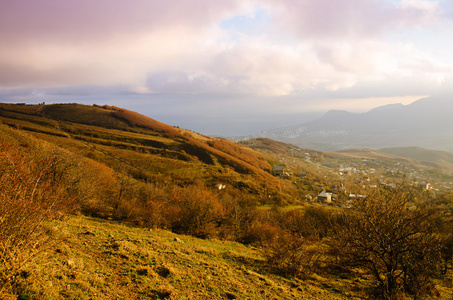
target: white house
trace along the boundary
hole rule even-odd
[[[326,192],[324,191],[319,194],[318,195],[317,197],[318,201],[325,203],[331,203],[332,201],[332,193]]]

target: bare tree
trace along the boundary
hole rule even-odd
[[[358,198],[353,202],[353,206],[343,212],[343,224],[339,227],[337,240],[335,244],[345,263],[362,267],[368,270],[373,276],[377,284],[379,297],[386,299],[395,299],[399,293],[407,292],[415,296],[427,291],[430,284],[430,279],[436,270],[440,257],[439,253],[441,244],[438,237],[435,233],[438,219],[433,211],[419,205],[415,210],[412,201],[420,201],[421,195],[414,190],[408,190],[401,187],[397,189],[384,189],[376,192],[365,199]]]

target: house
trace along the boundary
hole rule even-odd
[[[410,211],[414,211],[417,210],[417,206],[415,205],[411,205],[413,206],[409,206],[407,209]]]
[[[326,192],[324,191],[317,195],[317,197],[318,201],[324,203],[331,203],[332,201],[332,193]]]
[[[387,187],[394,189],[396,189],[396,187],[397,187],[395,183],[389,183],[388,182]]]
[[[285,170],[285,167],[283,166],[277,165],[279,166],[274,166],[273,172],[274,170],[274,175],[279,176],[279,175],[283,175]]]
[[[347,174],[351,173],[352,172],[352,168],[350,167],[346,168],[340,168],[339,171],[340,175]]]

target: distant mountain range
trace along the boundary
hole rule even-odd
[[[438,150],[453,151],[453,96],[433,96],[418,100],[409,105],[394,104],[378,107],[366,113],[359,114],[336,110],[329,111],[319,119],[306,123],[289,127],[272,129],[242,138],[246,139],[260,137],[264,137],[296,145],[305,148],[327,151],[355,148],[364,148],[377,149],[381,148],[417,146]]]

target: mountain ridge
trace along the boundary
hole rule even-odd
[[[444,95],[420,99],[408,105],[394,104],[377,107],[365,113],[358,114],[340,110],[333,110],[329,111],[317,120],[292,126],[267,130],[259,133],[244,137],[243,139],[262,137],[269,138],[307,148],[311,148],[322,151],[332,151],[351,148],[366,148],[375,149],[391,147],[400,147],[417,146],[436,150],[453,151],[453,121],[449,115],[453,108],[453,102],[450,97]]]

